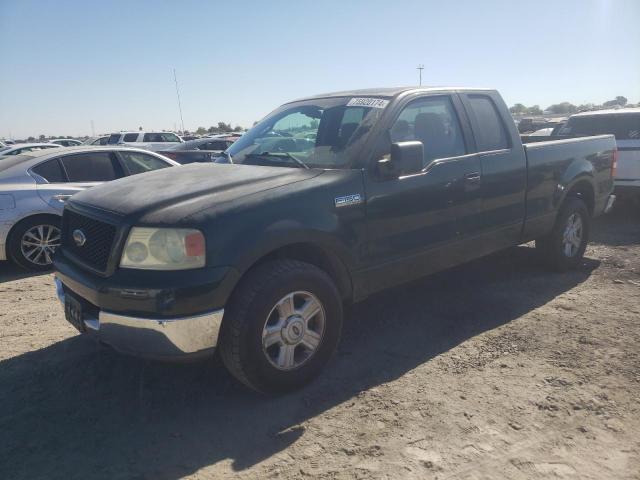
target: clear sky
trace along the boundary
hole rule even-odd
[[[0,136],[90,135],[92,119],[97,133],[129,129],[172,129],[180,126],[172,69],[176,68],[180,87],[185,127],[190,130],[222,121],[248,126],[287,100],[318,93],[345,89],[418,84],[416,66],[424,63],[424,84],[499,88],[509,105],[517,102],[545,106],[562,101],[599,103],[622,94],[634,103],[640,102],[640,0],[482,0],[392,0],[188,1],[0,0]]]

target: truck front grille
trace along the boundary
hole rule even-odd
[[[62,248],[81,260],[89,266],[103,273],[106,271],[108,262],[113,245],[116,233],[116,227],[112,225],[74,212],[66,209],[63,216],[63,225]],[[74,232],[77,238],[74,240]],[[81,243],[84,237],[84,244]]]

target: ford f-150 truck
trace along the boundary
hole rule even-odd
[[[615,198],[612,194],[616,145],[611,135],[523,145],[502,98],[494,90],[445,88],[392,88],[326,94],[287,103],[266,117],[216,159],[219,164],[194,164],[114,181],[74,196],[66,204],[62,222],[62,245],[55,257],[56,286],[68,320],[82,332],[92,334],[121,352],[155,358],[178,358],[211,355],[216,348],[228,370],[244,384],[261,392],[276,392],[298,387],[319,374],[336,348],[341,334],[344,302],[360,301],[373,293],[511,246],[535,240],[542,257],[554,269],[563,270],[579,265],[586,247],[592,218],[610,209]]]

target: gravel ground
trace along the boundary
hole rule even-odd
[[[0,270],[0,479],[112,479],[243,478],[570,479],[640,479],[640,214],[620,208],[594,225],[593,240],[580,270],[562,275],[544,272],[530,246],[519,247],[378,295],[349,309],[341,348],[324,375],[302,391],[278,398],[263,398],[238,388],[217,362],[171,365],[124,357],[79,336],[66,323],[54,295],[52,275],[27,276],[5,263]]]

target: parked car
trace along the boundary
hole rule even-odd
[[[15,155],[19,155],[34,151],[50,149],[56,148],[60,148],[61,146],[56,144],[46,143],[28,143],[24,144],[18,144],[0,148],[0,162],[2,162],[2,157],[6,157]]]
[[[640,108],[629,108],[627,109],[615,109],[586,112],[572,115],[564,125],[552,135],[559,137],[572,137],[589,135],[610,134],[615,136],[618,150],[617,167],[615,181],[615,193],[622,198],[627,198],[640,201]]]
[[[140,131],[136,132],[124,132],[114,133],[110,135],[107,144],[112,145],[128,145],[153,150],[166,149],[167,146],[172,144],[183,143],[183,140],[176,134],[172,132],[145,132]]]
[[[106,136],[90,137],[83,142],[83,145],[97,145],[102,146],[107,144],[109,137],[108,135]]]
[[[20,266],[33,270],[45,270],[51,267],[51,257],[60,241],[60,219],[65,201],[75,193],[103,182],[152,170],[178,165],[169,159],[148,151],[119,147],[71,147],[34,151],[0,160],[0,260],[11,259]]]
[[[208,355],[217,347],[226,366],[237,379],[257,391],[274,392],[298,387],[318,374],[336,349],[342,328],[343,302],[359,301],[378,291],[534,239],[543,259],[553,268],[563,270],[579,266],[588,242],[591,219],[612,207],[614,137],[607,136],[523,145],[507,108],[497,91],[476,89],[402,88],[344,92],[312,97],[285,104],[266,117],[223,153],[228,164],[192,164],[170,171],[152,172],[139,179],[123,179],[79,193],[65,205],[61,248],[55,259],[57,291],[69,323],[123,352],[151,357],[177,358]],[[301,131],[316,134],[315,141],[294,136]]]
[[[83,142],[78,140],[62,138],[63,139],[58,139],[50,140],[49,143],[55,144],[66,147],[75,146],[79,146],[83,144]]]
[[[233,140],[227,137],[221,138],[203,138],[195,140],[190,140],[183,143],[171,145],[164,149],[158,149],[157,152],[182,164],[198,162],[210,162],[223,151],[233,144]]]
[[[565,118],[556,118],[552,119],[542,118],[523,118],[518,122],[517,127],[521,134],[529,134],[533,132],[537,131],[541,129],[551,128],[552,129],[561,123],[565,121]]]
[[[529,136],[550,136],[554,129],[554,127],[550,127],[546,128],[543,128],[535,131],[529,134]]]

